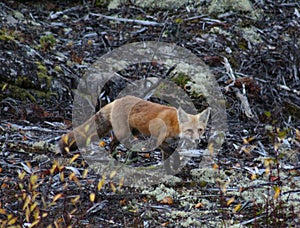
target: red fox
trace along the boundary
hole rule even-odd
[[[201,136],[202,136],[207,125],[210,113],[210,108],[205,109],[204,111],[196,115],[192,115],[187,113],[181,108],[178,109],[171,107],[154,103],[132,96],[125,96],[114,101],[101,108],[95,115],[69,133],[63,135],[58,144],[58,150],[61,152],[67,152],[70,150],[75,150],[78,145],[84,145],[88,142],[95,141],[104,136],[111,130],[113,130],[115,137],[121,142],[131,135],[131,131],[137,131],[143,135],[152,137],[156,139],[156,146],[162,150],[163,158],[166,158],[164,154],[165,152],[168,158],[173,151],[169,147],[166,140],[176,138],[187,139],[194,142],[198,142]],[[178,154],[176,159],[180,159]]]

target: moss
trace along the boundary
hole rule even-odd
[[[0,95],[0,101],[6,98],[7,97],[11,97],[11,98],[23,101],[28,101],[28,100],[32,102],[37,103],[39,99],[43,99],[49,100],[51,96],[52,97],[57,95],[56,94],[51,92],[38,90],[34,89],[23,88],[15,85],[11,85],[6,83],[0,83],[1,92]]]
[[[238,48],[241,50],[247,50],[248,49],[248,45],[246,40],[244,39],[242,39],[238,41]]]
[[[7,31],[8,30],[5,30],[1,29],[0,32],[0,41],[7,41],[5,42],[10,41],[14,41],[15,39],[12,33]]]
[[[49,34],[42,36],[40,39],[40,44],[39,48],[44,51],[50,50],[51,49],[55,46],[56,42],[56,40],[54,36],[52,35],[54,34]]]
[[[41,85],[42,88],[44,83],[47,90],[50,88],[52,77],[48,75],[48,71],[46,67],[40,62],[36,62],[37,67],[38,71],[37,72],[38,80]]]
[[[54,68],[55,71],[58,72],[62,73],[63,72],[62,68],[58,65],[57,64]]]
[[[95,6],[99,7],[103,7],[108,6],[108,5],[110,2],[110,0],[95,0],[94,2]]]
[[[178,85],[178,86],[183,87],[187,84],[188,80],[189,82],[190,80],[189,76],[183,73],[178,73],[178,75],[177,75],[170,80],[172,81]]]
[[[18,76],[15,82],[16,86],[21,87],[25,89],[35,88],[34,87],[34,85],[32,81],[25,76]]]
[[[15,99],[22,100],[20,101],[25,101],[29,100],[33,102],[36,102],[36,100],[34,96],[30,93],[30,90],[22,88],[18,87],[20,86],[10,85],[6,85],[4,91],[3,89],[0,98],[0,100],[2,100],[7,97],[11,97]],[[0,86],[1,87],[3,87],[5,83],[1,83]]]

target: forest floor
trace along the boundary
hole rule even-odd
[[[203,2],[203,14],[191,6],[173,10],[146,9],[130,4],[111,10],[88,2],[84,5],[79,1],[1,1],[0,6],[0,146],[0,215],[1,227],[249,227],[300,227],[300,49],[300,3],[253,2],[253,12],[207,13]],[[200,68],[214,75],[214,79],[203,76],[199,80],[205,85],[211,82],[217,87],[215,91],[223,110],[216,109],[212,116],[203,140],[179,172],[174,175],[161,174],[165,178],[154,184],[139,184],[144,176],[136,177],[131,185],[126,182],[127,174],[117,168],[107,173],[97,170],[91,164],[97,159],[104,163],[113,160],[107,151],[107,146],[111,140],[109,135],[101,140],[102,158],[98,153],[90,162],[84,152],[95,153],[98,142],[85,149],[73,151],[66,155],[55,153],[55,146],[61,135],[70,131],[78,116],[86,119],[92,113],[113,100],[129,85],[133,86],[140,80],[157,78],[169,81],[172,85],[165,97],[175,100],[190,100],[199,112],[214,103],[211,90],[200,91],[196,84],[198,79],[179,71],[185,68],[179,64],[188,60],[187,56],[180,56],[179,60],[167,63],[149,55],[140,57],[140,63],[129,57],[140,49],[129,48],[123,55],[114,55],[119,48],[135,42],[151,42],[175,44],[199,59]],[[140,153],[126,166],[133,170],[156,169],[161,166],[161,152],[157,150],[150,153]],[[93,76],[97,69],[117,73],[101,85]],[[118,160],[123,163],[128,162],[127,149],[121,145],[116,148]],[[203,166],[202,154],[213,152],[213,166]],[[151,101],[166,104],[168,99],[160,99],[153,91]],[[210,143],[213,133],[220,133],[219,142]],[[95,89],[96,93],[84,94],[85,90]],[[222,124],[212,119],[221,115]],[[227,127],[218,131],[218,123]],[[142,87],[138,87],[130,92],[139,92]],[[181,159],[184,159],[184,151],[180,151]],[[75,90],[80,85],[83,90]],[[219,148],[209,147],[218,144]],[[124,58],[125,64],[118,59]],[[179,89],[183,94],[175,93]]]

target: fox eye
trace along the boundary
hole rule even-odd
[[[203,132],[203,128],[199,128],[198,131],[199,134],[202,134]]]

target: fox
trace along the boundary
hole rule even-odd
[[[156,140],[156,147],[162,151],[164,166],[167,172],[170,172],[170,166],[168,157],[174,152],[175,158],[175,169],[179,167],[180,160],[178,152],[175,154],[174,150],[170,147],[168,142],[173,139],[177,140],[179,139],[188,140],[194,143],[199,143],[201,137],[204,133],[210,116],[210,109],[209,107],[200,113],[194,115],[186,113],[181,107],[177,108],[147,101],[137,97],[128,95],[117,99],[103,107],[85,122],[61,137],[58,143],[57,150],[62,153],[66,153],[77,149],[79,145],[84,145],[92,141],[96,141],[113,131],[114,137],[110,146],[111,151],[115,148],[117,144],[125,142],[132,134],[132,132],[137,132],[144,136],[150,136]]]

